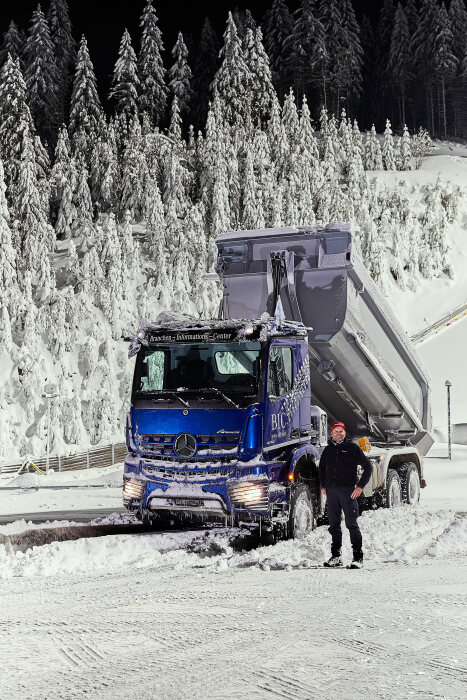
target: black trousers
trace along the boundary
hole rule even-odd
[[[362,546],[362,536],[357,521],[359,514],[359,509],[357,499],[350,498],[353,488],[343,487],[341,488],[329,488],[326,490],[329,525],[329,531],[332,537],[332,554],[334,555],[341,549],[342,543],[342,533],[341,526],[342,510],[344,513],[346,526],[349,530],[351,543],[354,550],[360,551]]]

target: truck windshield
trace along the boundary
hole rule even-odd
[[[157,345],[142,348],[137,357],[133,390],[135,395],[139,397],[155,393],[193,391],[201,394],[203,390],[214,389],[226,395],[243,396],[257,395],[258,383],[260,343],[254,342],[242,343],[216,343]]]

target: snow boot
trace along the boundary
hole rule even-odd
[[[340,550],[332,550],[331,556],[329,560],[326,562],[324,562],[324,567],[331,568],[336,568],[341,567],[343,566],[343,562]]]
[[[361,569],[363,566],[363,553],[361,549],[359,550],[353,550],[353,558],[351,563],[348,568],[353,569]]]

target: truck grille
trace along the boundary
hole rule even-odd
[[[177,435],[165,434],[146,434],[140,435],[139,445],[143,454],[153,457],[168,458],[185,461],[196,461],[203,459],[227,457],[231,458],[235,456],[237,452],[240,433],[231,434],[195,435],[197,449],[195,455],[189,460],[177,456],[174,450],[174,445]]]
[[[174,479],[181,479],[191,481],[207,481],[221,477],[228,477],[232,475],[233,467],[221,468],[214,468],[210,469],[209,467],[201,469],[180,469],[178,463],[174,462],[173,468],[169,465],[153,465],[143,464],[143,473],[151,478]]]
[[[269,510],[269,495],[268,482],[260,481],[239,481],[229,483],[227,487],[229,498],[234,508],[246,510],[252,512],[264,512]]]

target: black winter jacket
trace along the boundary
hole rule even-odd
[[[324,449],[322,453],[319,465],[319,471],[320,483],[322,488],[335,488],[344,487],[353,488],[357,486],[363,489],[369,481],[372,473],[372,467],[369,460],[359,446],[346,438],[340,443],[336,443],[331,439],[329,443]],[[364,470],[359,480],[358,477],[357,468],[360,465]]]

